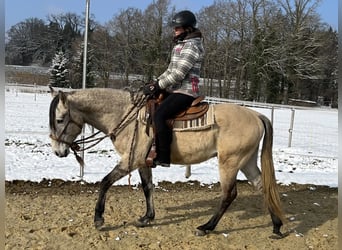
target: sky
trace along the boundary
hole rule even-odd
[[[5,177],[6,181],[19,180],[38,182],[43,180],[60,179],[66,181],[76,181],[81,180],[79,176],[80,168],[73,154],[65,158],[60,158],[53,154],[50,144],[48,121],[51,96],[47,93],[36,94],[32,93],[24,93],[16,91],[16,87],[12,85],[5,91]],[[338,141],[338,113],[336,109],[295,109],[292,146],[288,148],[289,126],[292,114],[291,109],[280,109],[276,108],[274,114],[274,138],[273,155],[277,182],[285,186],[292,183],[315,185],[325,185],[331,187],[338,187],[338,161],[337,157]],[[197,181],[203,185],[210,185],[219,182],[217,160],[216,157],[202,163],[192,166],[192,174],[189,178],[185,178],[185,166],[173,165],[169,168],[158,167],[153,170],[153,182],[158,186],[158,182],[167,181],[172,183],[179,182]],[[113,149],[111,141],[106,139],[85,153],[85,167],[83,181],[90,183],[98,182],[111,171],[120,158]],[[137,171],[134,171],[130,180],[132,185],[138,185],[140,181]],[[270,109],[252,108],[270,118],[271,114]],[[124,177],[113,185],[128,185],[128,177]],[[247,180],[240,171],[238,175],[238,180]],[[90,135],[90,130],[87,126],[85,137]]]
[[[85,12],[86,4],[86,0],[5,0],[5,32],[12,26],[31,17],[36,17],[45,20],[48,14],[56,14],[69,12],[76,13],[80,15]],[[144,9],[153,1],[151,0],[90,0],[90,14],[95,14],[95,20],[103,24],[111,19],[116,12],[126,9],[129,7],[134,7]],[[322,20],[330,25],[337,30],[338,28],[338,0],[322,0],[317,12],[321,15]],[[210,5],[215,1],[211,0],[172,0],[171,4],[175,6],[176,10],[189,9],[195,12],[199,11],[202,8]]]

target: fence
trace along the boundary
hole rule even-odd
[[[277,150],[284,150],[283,154],[298,154],[305,157],[322,158],[328,158],[337,159],[338,151],[338,133],[337,110],[328,108],[323,109],[319,108],[313,108],[284,105],[251,102],[227,99],[207,97],[206,100],[210,103],[233,103],[251,108],[265,115],[272,121],[274,129],[274,148]],[[35,101],[39,94],[47,93],[50,88],[41,86],[22,84],[7,84],[5,87],[6,91],[9,91],[18,95],[22,92],[34,93],[33,97]]]
[[[275,146],[297,147],[310,150],[307,154],[302,154],[305,156],[312,156],[313,151],[315,151],[316,157],[328,157],[336,159],[338,154],[337,145],[338,126],[337,115],[337,110],[335,109],[314,107],[316,108],[287,105],[262,103],[227,99],[208,97],[205,98],[210,103],[232,103],[252,108],[268,117],[271,121],[274,128],[275,142]],[[325,116],[329,118],[328,120],[321,118],[321,116]],[[323,151],[322,155],[318,154]]]

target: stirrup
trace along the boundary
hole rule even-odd
[[[156,151],[156,147],[155,143],[153,143],[147,156],[145,160],[146,165],[147,167],[151,167],[155,168],[157,166],[154,163],[154,159],[155,159],[157,155]]]

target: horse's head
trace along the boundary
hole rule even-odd
[[[56,92],[50,87],[53,99],[50,105],[49,118],[49,122],[51,143],[52,149],[55,154],[60,157],[66,157],[69,153],[75,139],[82,131],[83,123],[81,117],[77,116],[71,109],[71,107],[67,97],[68,94],[61,91]]]

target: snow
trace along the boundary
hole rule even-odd
[[[338,183],[337,171],[338,167],[337,152],[338,119],[337,110],[329,109],[298,109],[294,110],[277,108],[274,112],[274,158],[277,182],[286,185],[293,183],[317,185],[326,185],[332,187],[337,187]],[[80,181],[80,168],[73,154],[65,158],[59,158],[53,154],[50,145],[48,121],[49,107],[51,98],[49,93],[29,93],[19,92],[12,88],[8,88],[5,95],[5,177],[7,181],[20,180],[39,182],[45,179],[61,179],[67,181]],[[156,167],[153,171],[153,181],[157,186],[160,181],[179,182],[197,181],[204,185],[214,184],[219,181],[217,165],[217,159],[213,158],[205,162],[192,166],[192,173],[189,178],[185,178],[185,166],[173,165],[169,168]],[[83,181],[90,183],[100,182],[104,176],[109,173],[120,159],[108,139],[103,141],[99,144],[85,153],[85,165]],[[138,172],[134,171],[129,179],[132,186],[140,183]],[[289,131],[292,112],[294,112],[293,134],[291,144],[289,148]],[[262,113],[271,118],[271,109],[252,108]],[[118,181],[113,185],[127,185],[129,176]],[[244,174],[239,173],[238,180],[245,180]],[[90,134],[91,130],[87,126],[86,133]]]

